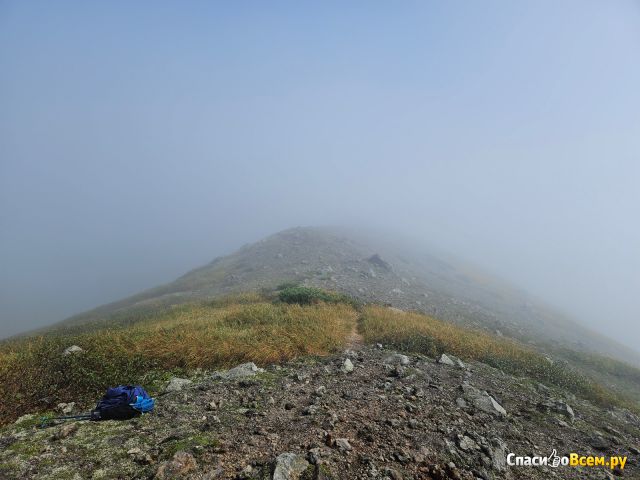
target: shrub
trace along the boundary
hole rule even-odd
[[[292,288],[296,288],[300,286],[300,284],[296,282],[291,281],[287,281],[278,285],[276,288],[277,291],[280,291]]]
[[[347,295],[335,292],[328,291],[315,287],[296,286],[285,288],[278,293],[278,298],[281,302],[289,304],[308,305],[316,304],[322,302],[333,304],[342,303],[348,304],[355,308],[359,306],[355,299]]]

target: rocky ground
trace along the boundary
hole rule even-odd
[[[171,379],[152,414],[128,421],[70,422],[39,429],[37,416],[26,416],[0,431],[0,479],[147,479],[395,479],[576,479],[639,478],[640,417],[621,409],[607,411],[530,380],[510,376],[481,363],[462,364],[454,358],[435,359],[397,353],[380,346],[366,348],[355,344],[352,350],[327,358],[303,358],[286,364],[263,366],[265,370],[246,364],[225,372],[195,372],[191,379]],[[506,454],[549,455],[554,448],[562,455],[570,453],[629,456],[625,470],[611,471],[603,467],[507,467]]]

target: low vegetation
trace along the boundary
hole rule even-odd
[[[278,297],[280,301],[289,304],[309,305],[313,304],[317,304],[321,302],[336,304],[337,303],[353,303],[351,298],[343,294],[327,291],[319,288],[302,286],[295,286],[286,284],[284,288],[279,292]]]
[[[448,353],[459,357],[464,360],[477,360],[514,375],[525,376],[544,383],[559,386],[577,395],[604,406],[617,405],[638,408],[638,406],[622,394],[606,389],[586,376],[573,369],[565,362],[553,361],[535,350],[516,341],[491,335],[487,333],[454,325],[419,313],[403,312],[377,306],[368,306],[363,309],[361,329],[367,343],[378,342],[404,350],[417,352],[432,356]]]
[[[190,304],[135,312],[113,321],[63,328],[40,335],[0,343],[0,388],[4,397],[0,405],[0,424],[10,421],[25,413],[49,410],[60,402],[77,401],[84,407],[91,407],[85,402],[97,400],[108,386],[131,383],[141,383],[153,393],[169,376],[187,374],[199,368],[210,369],[222,368],[249,361],[262,365],[281,362],[302,355],[326,355],[344,348],[356,324],[367,343],[382,343],[398,349],[436,356],[442,353],[454,354],[464,360],[477,360],[510,373],[561,387],[601,405],[637,406],[618,390],[604,388],[564,362],[552,361],[533,349],[516,341],[461,327],[420,314],[400,311],[379,306],[358,306],[345,296],[315,288],[287,285],[274,295],[266,297],[258,293],[241,294],[201,304]],[[63,355],[64,349],[75,344],[83,349],[82,353]],[[638,381],[638,371],[629,367],[624,377]]]
[[[4,396],[0,409],[0,423],[13,419],[25,412],[48,409],[60,402],[77,401],[86,398],[98,398],[109,385],[139,383],[149,386],[171,374],[199,368],[218,368],[248,361],[264,364],[278,362],[300,355],[324,355],[343,347],[358,315],[348,304],[293,305],[282,303],[274,304],[254,298],[244,303],[219,302],[213,305],[187,305],[174,308],[162,314],[155,314],[152,319],[114,328],[94,330],[76,334],[52,334],[4,343],[0,348],[0,388]],[[63,351],[71,345],[79,345],[84,351],[78,354],[63,355]]]

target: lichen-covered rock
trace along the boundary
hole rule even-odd
[[[164,391],[165,393],[176,392],[183,390],[183,388],[193,383],[191,380],[177,377],[172,377],[165,387]]]
[[[273,475],[273,480],[298,480],[302,474],[309,467],[309,463],[304,456],[288,452],[279,455],[276,459],[275,463],[275,467]]]
[[[354,366],[350,359],[346,358],[343,362],[341,367],[341,371],[345,373],[349,373],[353,371],[354,370]]]
[[[264,372],[264,369],[257,367],[255,363],[251,362],[247,362],[239,365],[226,371],[222,371],[216,372],[213,375],[214,378],[223,379],[239,379],[248,377],[252,377],[260,373]]]
[[[79,354],[85,351],[80,347],[76,345],[72,345],[63,351],[63,355],[68,355]]]

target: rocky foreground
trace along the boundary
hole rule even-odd
[[[256,366],[248,363],[224,372],[198,372],[190,379],[173,378],[157,400],[156,412],[130,421],[74,422],[39,429],[37,416],[26,416],[0,431],[0,478],[83,479],[316,479],[580,479],[639,478],[640,417],[620,408],[607,411],[546,386],[509,375],[481,363],[464,364],[451,356],[434,359],[416,355],[405,355],[378,347],[361,347],[332,357],[300,359],[283,365]],[[571,453],[629,456],[624,471],[602,467],[531,467],[506,465],[507,454],[548,456],[554,448],[561,455]],[[73,410],[71,405],[60,405],[68,412]]]

